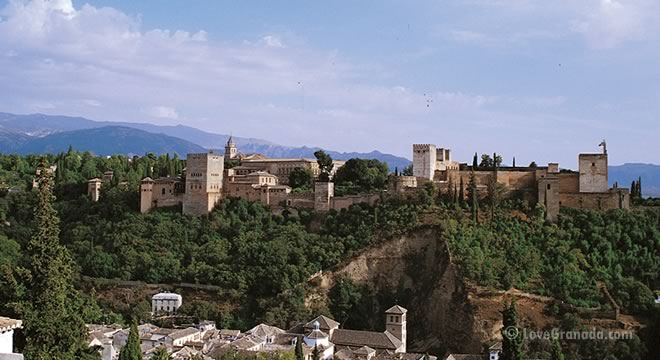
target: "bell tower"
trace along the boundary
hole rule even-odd
[[[238,156],[237,148],[232,136],[230,136],[227,143],[225,147],[225,153],[224,155],[225,159],[231,160],[232,159],[236,159]]]
[[[403,347],[402,352],[406,353],[406,341],[407,337],[406,324],[406,317],[407,309],[404,308],[398,305],[396,305],[385,311],[385,316],[386,330],[399,339],[403,343]]]

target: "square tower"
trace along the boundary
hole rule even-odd
[[[413,176],[423,178],[430,180],[433,180],[436,168],[437,152],[436,146],[431,144],[413,144]]]
[[[200,153],[196,154],[188,154],[186,164],[186,169],[185,192],[183,204],[183,213],[197,216],[209,213],[221,199],[223,186],[224,160],[224,156],[211,153]]]
[[[386,331],[390,333],[399,339],[403,343],[403,347],[402,352],[405,353],[406,351],[406,342],[407,338],[406,323],[406,317],[407,309],[404,308],[398,305],[396,305],[385,311]]]
[[[608,162],[607,154],[579,154],[579,193],[590,193],[607,192],[609,187],[608,182]]]

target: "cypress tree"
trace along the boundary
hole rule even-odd
[[[470,177],[468,185],[468,194],[470,201],[473,222],[478,223],[478,214],[479,210],[478,195],[475,174],[472,170]]]
[[[637,188],[636,193],[638,198],[641,199],[643,198],[641,178],[641,175],[638,179],[637,184]]]
[[[458,201],[461,206],[464,202],[464,184],[463,177],[461,177],[460,180],[460,187],[458,197]]]
[[[516,165],[516,160],[514,155],[513,159],[513,163],[512,165],[515,169]]]
[[[119,356],[119,360],[142,360],[142,358],[139,333],[137,324],[137,320],[133,319],[130,330],[126,345],[121,349]]]
[[[320,360],[320,353],[316,344],[312,353],[312,360]]]
[[[472,169],[475,170],[476,170],[478,166],[478,156],[476,152],[475,153],[473,158]]]
[[[637,195],[636,194],[637,189],[637,185],[635,180],[633,180],[631,184],[630,191],[630,195],[632,199],[636,199]]]
[[[54,198],[52,191],[52,175],[46,163],[42,161],[39,167],[37,194],[38,200],[34,213],[36,228],[35,233],[28,243],[26,249],[29,265],[25,272],[29,274],[25,285],[27,290],[24,301],[19,302],[16,307],[24,322],[24,333],[26,340],[24,355],[26,359],[75,359],[88,358],[92,355],[87,345],[87,331],[82,315],[83,300],[73,285],[74,266],[67,249],[59,242],[59,219],[53,206]]]
[[[295,352],[295,356],[296,360],[304,360],[304,354],[302,344],[303,340],[302,337],[298,337],[296,343]]]
[[[505,306],[501,313],[503,317],[502,338],[503,338],[502,347],[502,354],[500,357],[501,360],[523,360],[522,341],[522,334],[517,325],[517,314],[515,299],[510,302],[510,304]]]

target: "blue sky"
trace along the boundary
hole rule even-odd
[[[12,0],[0,2],[0,111],[76,115],[97,119],[188,125],[215,132],[262,138],[286,145],[315,145],[341,151],[369,151],[374,149],[409,157],[412,143],[433,143],[453,149],[456,160],[470,161],[473,153],[502,153],[507,163],[514,155],[518,163],[559,161],[562,167],[576,168],[577,152],[598,151],[597,144],[607,138],[611,164],[634,162],[659,162],[660,58],[660,5],[652,0],[589,0],[323,1],[128,1]]]

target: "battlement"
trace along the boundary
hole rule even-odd
[[[430,151],[435,148],[435,145],[431,144],[413,144],[413,151]]]

